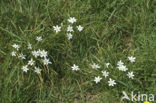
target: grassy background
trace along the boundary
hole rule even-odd
[[[156,83],[155,85],[156,77],[156,0],[0,0],[0,102],[3,103],[73,103],[120,103],[121,91],[123,90],[127,92],[133,91],[141,91],[144,93],[156,93]],[[137,58],[135,66],[131,65],[134,69],[136,77],[135,81],[127,81],[130,80],[122,77],[119,78],[118,85],[114,88],[108,87],[107,83],[100,83],[96,85],[93,81],[94,75],[87,65],[93,61],[103,66],[105,62],[109,62],[114,66],[120,59],[124,60],[128,55],[133,55]],[[10,53],[12,50],[11,45],[16,42],[22,46],[22,52],[26,53],[26,46],[27,42],[34,44],[35,48],[40,47],[48,50],[51,59],[53,64],[49,66],[50,73],[43,73],[43,82],[41,82],[38,76],[31,72],[26,74],[21,71],[21,65],[25,63],[11,57]],[[75,33],[71,41],[67,41],[65,30],[56,35],[52,27],[61,23],[67,25],[67,19],[72,16],[78,19],[77,24],[81,24],[85,27],[82,33]],[[72,72],[70,66],[75,63],[80,66],[82,70],[79,72]],[[42,36],[44,39],[41,44],[36,44],[35,40],[36,36]],[[113,74],[117,71],[110,70]]]

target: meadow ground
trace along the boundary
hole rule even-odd
[[[0,103],[133,103],[125,100],[121,101],[122,91],[124,91],[129,94],[133,91],[150,94],[151,93],[156,95],[156,0],[0,0]],[[32,43],[33,49],[41,48],[47,50],[52,64],[45,66],[42,65],[38,59],[38,65],[42,70],[40,75],[35,73],[31,69],[26,73],[22,71],[21,67],[27,63],[27,59],[31,57],[28,53],[27,46],[27,42]],[[53,26],[62,24],[66,27],[70,23],[66,20],[70,17],[74,17],[78,20],[74,25],[81,25],[85,28],[80,32],[74,31],[72,39],[68,41],[66,29],[64,27],[58,34],[54,31]],[[119,71],[116,65],[119,60],[122,60],[127,66],[129,70],[133,71],[135,76],[133,80],[127,77],[125,72]],[[28,56],[26,60],[21,60],[16,57],[12,57],[11,53],[13,49],[12,45],[15,43],[20,45],[20,52]],[[116,81],[116,85],[113,87],[108,86],[108,79],[101,76],[101,72],[102,70],[106,70],[110,72],[110,77]],[[102,67],[98,70],[94,70],[89,66],[94,62],[98,64]],[[126,60],[128,56],[132,56],[136,57],[135,63],[130,63]],[[72,71],[71,66],[74,64],[78,65],[80,69],[79,71]],[[93,78],[97,76],[100,76],[103,78],[100,82],[96,84]],[[36,41],[36,36],[40,36],[44,39],[40,42]],[[107,69],[104,64],[109,61],[110,65]]]

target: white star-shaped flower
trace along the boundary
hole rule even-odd
[[[22,53],[20,54],[19,54],[18,58],[25,59],[26,59],[25,56],[27,55],[23,55]]]
[[[127,71],[129,69],[127,67],[123,65],[119,65],[117,68],[121,71]]]
[[[106,67],[109,68],[107,67],[111,64],[110,63],[106,63]]]
[[[97,64],[94,63],[91,65],[92,69],[99,69],[101,67]]]
[[[46,65],[51,64],[53,63],[48,60],[50,59],[45,58],[43,59],[42,60],[43,64]]]
[[[99,76],[97,78],[96,76],[94,80],[96,84],[100,82],[102,78]]]
[[[40,57],[42,57],[46,58],[47,56],[47,51],[43,50],[41,51],[40,51],[39,55],[40,53]]]
[[[39,52],[35,50],[33,52],[32,50],[32,54],[36,59],[39,55]]]
[[[41,56],[41,50],[39,49],[37,50],[38,56]]]
[[[14,51],[12,51],[11,54],[12,56],[16,56],[16,52]]]
[[[129,59],[131,63],[135,62],[135,60],[136,58],[132,56],[127,58]]]
[[[102,75],[106,78],[109,74],[110,73],[106,71],[102,71]]]
[[[77,21],[75,18],[76,17],[70,17],[68,20],[68,22],[72,23],[72,24]]]
[[[16,49],[18,51],[20,47],[19,45],[15,44],[13,44],[12,47]]]
[[[36,39],[39,43],[40,42],[42,41],[42,37],[41,36],[37,36]]]
[[[25,73],[26,72],[29,70],[27,64],[26,66],[22,66],[21,70],[22,69]]]
[[[69,25],[67,28],[67,32],[74,32],[73,29],[73,27]]]
[[[74,64],[72,67],[71,67],[73,71],[76,71],[80,70],[78,66]]]
[[[67,33],[68,40],[72,39],[72,34],[71,33]]]
[[[28,47],[27,48],[31,50],[32,49],[32,45],[29,43],[28,42]]]
[[[77,27],[78,31],[80,31],[80,33],[83,29],[84,28],[80,25],[78,26]]]
[[[121,60],[119,61],[118,61],[117,65],[120,66],[120,65],[124,65],[124,64]]]
[[[28,65],[32,66],[33,64],[34,66],[35,61],[32,59],[28,61]]]
[[[134,79],[134,75],[133,72],[128,72],[127,76],[132,79]]]
[[[57,24],[56,26],[53,26],[54,31],[57,33],[61,30],[61,25],[60,28]]]
[[[108,82],[109,86],[112,86],[116,85],[116,84],[115,80],[114,80],[110,78]]]
[[[36,66],[34,72],[38,74],[42,73],[41,72],[41,69],[37,67]]]

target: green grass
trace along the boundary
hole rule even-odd
[[[140,91],[143,93],[152,93],[156,95],[156,54],[156,0],[0,0],[0,103],[129,103],[125,101],[121,101],[122,91],[129,93],[132,91]],[[26,47],[28,42],[32,43],[35,48],[42,48],[48,50],[49,55],[52,63],[48,68],[43,67],[44,71],[42,74],[42,80],[38,75],[31,71],[27,73],[22,72],[21,67],[28,61],[21,61],[18,59],[11,56],[12,49],[11,45],[14,43],[21,45],[21,52],[26,54],[28,51]],[[103,67],[99,70],[107,69],[103,66],[106,62],[110,62],[112,66],[108,70],[112,75],[110,76],[117,81],[117,85],[114,87],[109,87],[105,79],[98,84],[93,83],[94,76],[100,75],[100,71],[95,71],[90,68],[89,64],[93,62],[98,63]],[[81,33],[75,32],[71,41],[67,40],[65,29],[65,27],[61,32],[57,34],[53,31],[53,25],[59,25],[62,23],[66,26],[68,25],[67,20],[71,15],[79,21],[75,25],[81,25],[85,28]],[[124,73],[119,72],[116,68],[116,64],[120,59],[126,62],[129,69],[135,71],[135,79],[132,80],[125,78]],[[136,57],[136,63],[130,65],[126,60],[127,57],[132,55]],[[78,64],[81,70],[77,72],[73,72],[70,67],[74,64]],[[40,44],[35,41],[36,36],[42,36],[43,40]]]

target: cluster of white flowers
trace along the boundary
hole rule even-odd
[[[127,75],[129,78],[134,79],[134,75],[133,70],[132,72],[128,72]],[[129,61],[132,63],[134,63],[136,58],[137,57],[130,56],[132,57],[128,57]]]
[[[116,85],[116,83],[115,80],[113,80],[112,78],[109,78],[108,84],[109,86],[113,86]],[[110,73],[108,71],[105,70],[105,71],[101,71],[102,72],[102,76],[106,78],[109,76]],[[97,84],[98,83],[102,80],[102,77],[98,76],[94,78],[95,83]],[[109,67],[110,63],[105,63],[105,65],[107,69]],[[98,65],[99,68],[101,67]],[[92,65],[93,66],[93,65]],[[93,68],[93,67],[92,67]]]
[[[68,25],[67,30],[67,34],[68,40],[72,39],[72,33],[70,32],[74,32],[73,27],[70,25]],[[70,17],[68,20],[68,22],[72,24],[76,22],[78,20],[74,18],[76,17]],[[80,25],[78,26],[76,26],[79,32],[81,32],[83,29],[84,28]]]
[[[16,51],[18,51],[20,47],[20,46],[16,44],[14,44],[12,46],[15,49],[14,51],[11,52],[11,54],[12,56],[17,56],[17,52]],[[15,51],[15,50],[17,50]]]
[[[34,59],[38,60],[37,59],[38,56],[41,60],[44,66],[45,65],[52,64],[48,58],[48,53],[47,51],[43,49],[43,50],[40,49],[36,50],[32,50],[33,48],[32,49],[32,44],[28,43],[27,48],[27,49],[31,51],[30,54],[31,55],[32,53],[32,57],[28,60],[27,64],[21,67],[22,71],[27,73],[27,72],[30,68],[34,68],[34,72],[38,74],[42,73],[41,72],[41,69],[36,65],[38,64],[36,64]],[[20,46],[16,44],[14,44],[11,46],[15,49],[11,52],[11,55],[15,57],[16,56],[21,59],[23,60],[24,59],[25,59],[25,61],[27,56],[22,53],[18,53],[18,52],[20,48]],[[42,41],[42,37],[40,36],[38,37],[37,35],[36,39],[39,43],[40,42]]]
[[[38,68],[40,67],[36,67],[35,64],[35,59],[39,59],[37,58],[41,59],[41,60],[44,66],[45,65],[52,64],[52,63],[48,57],[48,53],[47,51],[43,49],[44,50],[38,49],[39,50],[34,50],[31,43],[28,42],[27,47],[28,50],[30,50],[33,57],[29,59],[27,65],[22,66],[21,70],[22,69],[25,73],[26,72],[28,71],[30,66],[32,67],[33,65],[33,68],[36,70],[33,70],[37,73],[40,73],[41,71],[42,70]],[[71,34],[75,32],[74,31],[72,24],[76,23],[77,21],[78,20],[74,17],[70,17],[67,21],[70,23],[67,27],[67,34],[68,40],[72,39],[73,35]],[[12,46],[15,50],[14,49],[11,53],[11,55],[15,57],[16,56],[21,59],[23,60],[23,59],[27,60],[25,59],[29,56],[27,56],[22,53],[18,53],[18,52],[20,48],[21,47],[17,44],[13,44]],[[60,32],[62,27],[63,27],[63,23],[62,22],[60,27],[59,25],[53,26],[53,28],[56,33]],[[81,25],[77,25],[76,27],[79,32],[80,32],[84,29],[83,28]],[[36,39],[37,42],[41,42],[43,40],[42,37],[43,36],[37,36]],[[77,71],[78,69],[79,71],[79,67],[74,64],[72,69]]]
[[[42,57],[46,58],[47,56],[47,51],[43,50],[42,50],[38,49],[40,50],[35,51],[37,50],[32,51],[32,55],[36,58],[39,57],[43,58]]]
[[[108,84],[109,86],[113,86],[116,85],[115,79],[114,81],[112,78],[109,78]],[[97,78],[96,76],[94,80],[96,84],[100,82],[102,79],[103,78],[99,76],[97,76]],[[102,71],[102,76],[104,76],[106,79],[109,75],[109,72],[105,71]]]
[[[95,76],[94,81],[96,84],[100,82],[102,79],[102,77],[103,76],[103,77],[107,78],[108,77],[109,77],[108,84],[108,86],[115,86],[116,84],[115,80],[114,80],[111,78],[109,76],[110,73],[107,71],[105,70],[100,72],[102,72],[102,75],[102,76],[99,76]],[[121,60],[119,61],[118,61],[117,65],[119,66],[117,68],[121,71],[125,71],[123,72],[128,71],[128,69]],[[96,70],[102,67],[98,65],[99,64],[94,63],[90,65],[92,69],[96,69]],[[77,71],[81,69],[76,65],[75,64],[71,67],[73,71]],[[134,79],[134,75],[133,72],[128,72],[127,75],[129,78]],[[135,62],[135,57],[131,57],[133,56],[129,57],[128,58],[131,63]],[[109,68],[110,63],[105,63],[106,68]]]
[[[34,68],[34,72],[38,74],[40,74],[42,70],[42,68],[41,70],[37,64],[37,61],[34,61],[40,59],[42,64],[48,66],[46,65],[52,64],[52,63],[48,57],[48,52],[46,50],[42,49],[33,49],[32,44],[30,43],[27,44],[27,49],[31,51],[30,54],[32,56],[27,62],[27,64],[23,65],[21,68],[23,71],[24,72],[28,73],[27,72],[30,68]],[[111,78],[110,74],[112,74],[106,70],[102,70],[100,75],[94,77],[94,81],[96,84],[100,82],[102,79],[103,78],[108,79],[107,82],[108,82],[108,86],[115,86],[117,84],[115,80]],[[67,35],[68,40],[72,39],[73,35],[71,34],[75,32],[74,29],[73,24],[77,22],[77,19],[75,17],[71,17],[67,20],[70,24],[69,24],[66,29]],[[20,46],[18,44],[14,44],[11,46],[15,49],[11,52],[11,55],[15,57],[16,55],[19,58],[23,60],[23,59],[25,60],[29,57],[23,54],[24,53],[19,53]],[[118,61],[117,66],[118,70],[124,72],[128,71],[128,69],[122,60]],[[100,70],[101,66],[95,63],[90,64],[92,70]],[[62,27],[63,27],[63,25],[62,23],[60,27],[59,25],[53,26],[53,28],[56,33],[60,32]],[[76,64],[72,64],[74,65],[71,67],[73,71],[78,71],[81,69]],[[126,76],[127,76],[132,79],[134,79],[134,75],[133,71],[129,71]],[[128,57],[128,58],[131,63],[134,63],[136,58],[132,56]],[[76,26],[77,30],[80,32],[85,28],[80,25]],[[37,35],[36,40],[38,43],[42,41],[42,36],[38,36]],[[109,63],[105,63],[105,66],[108,70],[110,66],[113,66]]]
[[[108,84],[109,86],[113,86],[116,85],[115,79],[114,81],[112,78],[109,78]],[[94,80],[96,84],[100,82],[102,79],[100,76],[97,76],[97,78],[96,76]],[[109,74],[109,72],[103,71],[102,72],[104,77],[105,75],[105,79]]]
[[[127,71],[128,69],[121,60],[117,63],[118,67],[117,68],[121,71]]]
[[[111,86],[114,86],[116,84],[115,80],[114,80],[110,78],[109,79],[108,83],[110,87]],[[96,84],[100,82],[102,79],[103,78],[99,76],[96,76],[94,79],[94,80]],[[100,67],[98,64],[94,63],[90,65],[92,69],[99,69]],[[81,69],[76,65],[75,64],[71,67],[73,71],[77,71]],[[105,71],[102,71],[102,76],[104,76],[106,79],[109,75],[109,72]],[[107,67],[111,64],[110,63],[106,63],[106,67],[109,68]]]
[[[69,24],[70,22],[71,24],[67,26],[67,36],[68,40],[72,39],[73,35],[72,34],[74,31],[73,26],[70,25],[73,24],[78,21],[77,20],[75,17],[70,17],[68,20]],[[53,28],[56,33],[60,32],[63,25],[62,23],[61,26],[55,25],[57,26],[53,26]],[[77,25],[79,26],[76,26],[77,29],[80,33],[83,29],[84,28],[80,25]]]
[[[121,60],[117,63],[118,67],[117,68],[121,71],[125,71],[123,72],[128,71],[128,69]],[[128,72],[127,75],[129,78],[134,79],[134,75],[133,72]],[[128,60],[132,63],[134,63],[136,58],[132,56],[127,58],[130,59]]]

